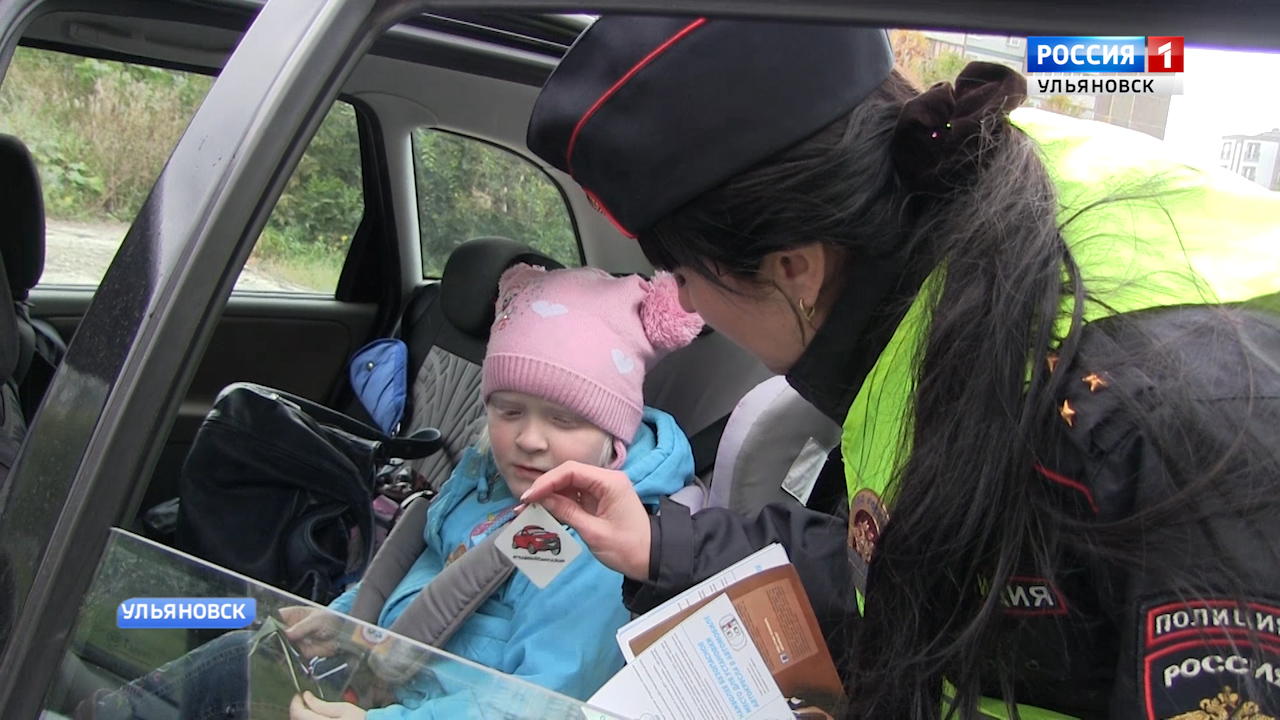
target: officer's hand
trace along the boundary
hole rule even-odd
[[[575,462],[567,462],[542,475],[520,499],[525,503],[538,503],[561,522],[575,530],[600,562],[632,579],[646,580],[649,576],[651,530],[649,517],[626,473]]]

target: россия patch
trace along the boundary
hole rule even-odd
[[[1212,718],[1247,717],[1259,720],[1274,718],[1280,713],[1280,608],[1256,602],[1241,603],[1220,599],[1205,599],[1155,605],[1146,610],[1142,657],[1146,713],[1148,720],[1208,720]]]

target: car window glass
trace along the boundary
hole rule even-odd
[[[420,236],[424,277],[440,277],[447,256],[462,242],[480,236],[501,236],[521,241],[568,266],[581,265],[581,257],[573,222],[564,198],[558,186],[538,167],[511,152],[485,142],[438,130],[419,128],[412,135]]]
[[[98,691],[114,691],[137,678],[173,676],[184,656],[208,663],[200,672],[218,681],[212,653],[231,652],[239,642],[254,649],[245,668],[232,680],[248,683],[258,716],[288,715],[288,703],[299,689],[319,689],[328,700],[356,699],[364,709],[450,696],[477,717],[584,718],[584,703],[338,614],[329,612],[269,586],[230,573],[120,529],[113,529],[73,632],[71,647],[45,699],[48,712],[80,717],[75,709]],[[242,630],[120,627],[125,613],[138,618],[136,599],[147,599],[146,618],[178,618],[179,609],[168,615],[166,599],[209,598],[221,607],[232,607],[237,599],[253,598],[254,608],[242,605],[249,626]],[[325,637],[330,638],[318,652],[306,642],[286,642],[278,631],[283,607],[312,607],[326,613]],[[158,681],[135,695],[165,717],[189,717],[194,708],[182,705],[180,688],[165,696]],[[188,656],[200,647],[213,651]],[[200,694],[187,687],[191,699]]]
[[[46,218],[46,263],[40,285],[97,286],[170,153],[214,80],[203,75],[22,47],[17,49],[0,91],[0,132],[18,137],[32,152],[42,181]],[[236,285],[238,290],[333,294],[348,246],[363,213],[359,147],[354,111],[346,103],[337,103],[324,121],[285,190]]]
[[[322,122],[275,207],[236,285],[238,290],[334,294],[354,233],[362,220],[364,206],[359,139],[355,111],[348,103],[336,102]]]

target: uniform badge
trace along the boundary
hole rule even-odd
[[[1202,699],[1199,703],[1199,709],[1173,716],[1169,720],[1218,720],[1222,718],[1257,720],[1276,720],[1273,716],[1262,714],[1257,703],[1250,701],[1242,701],[1240,695],[1229,686],[1225,686],[1215,697]]]
[[[850,502],[848,533],[849,559],[853,566],[855,583],[858,589],[865,592],[868,569],[880,536],[889,518],[888,511],[877,493],[869,488],[863,488],[856,493]]]
[[[1280,707],[1280,607],[1256,601],[1241,602],[1230,598],[1202,597],[1155,604],[1145,609],[1145,626],[1139,634],[1139,648],[1143,671],[1146,720],[1274,720]]]

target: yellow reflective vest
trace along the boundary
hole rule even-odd
[[[1270,302],[1280,298],[1280,193],[1269,191],[1222,168],[1197,166],[1171,146],[1146,135],[1115,126],[1025,108],[1014,111],[1010,120],[1039,144],[1043,161],[1058,192],[1061,231],[1094,301],[1085,306],[1086,322],[1112,314],[1178,304],[1202,304],[1254,300]],[[891,479],[909,451],[914,383],[911,361],[929,328],[925,300],[916,300],[864,382],[844,421],[841,445],[853,524],[857,503],[878,496],[892,517]],[[1021,717],[1053,719],[1067,716],[1034,708],[1021,708]],[[984,702],[984,715],[1005,717],[1003,701]],[[1126,196],[1080,213],[1094,203],[1115,196]],[[1058,336],[1065,334],[1070,312],[1064,312]],[[925,283],[940,283],[942,271],[937,271]],[[851,526],[851,543],[857,530]]]

